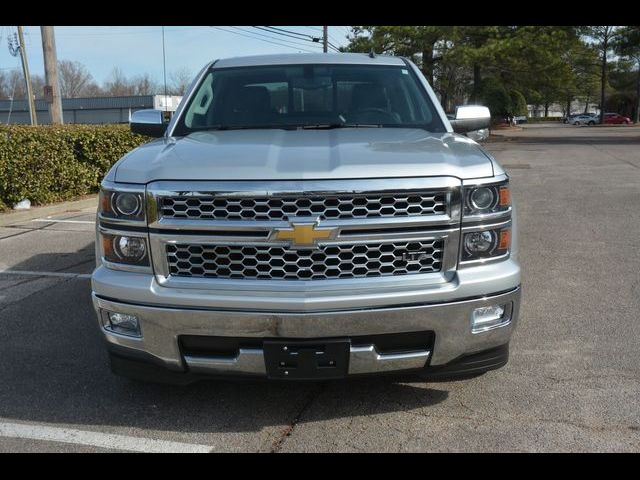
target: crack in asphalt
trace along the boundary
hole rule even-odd
[[[287,439],[293,434],[295,428],[300,421],[305,412],[309,409],[312,404],[326,388],[324,383],[313,388],[289,425],[281,432],[279,436],[272,444],[270,453],[278,453]]]
[[[18,300],[8,303],[4,305],[0,306],[0,313],[4,312],[8,307],[15,305],[39,293],[44,292],[52,288],[63,284],[76,279],[77,278],[67,278],[69,279],[64,279],[59,282],[55,282],[47,287],[42,288],[35,291],[26,296],[21,298]]]
[[[504,417],[498,417],[494,416],[493,420],[503,423],[523,422],[524,423],[545,423],[569,426],[594,432],[598,432],[615,431],[619,432],[630,431],[635,432],[640,430],[640,425],[626,425],[622,424],[614,425],[591,425],[570,420],[558,419],[552,419],[541,417],[535,417],[529,418],[516,415],[508,415]],[[436,413],[438,414],[428,414],[420,412],[407,412],[407,414],[430,419],[436,418],[456,420],[463,420],[482,423],[484,422],[483,414],[476,412],[472,410],[476,416]]]
[[[33,231],[36,230],[42,230],[40,229],[24,229],[25,231],[11,235],[0,238],[0,241],[5,240],[11,238],[16,238],[14,237],[20,236]],[[21,227],[13,227],[7,226],[9,227],[2,227],[5,228],[13,228],[17,229]]]
[[[604,153],[614,159],[620,162],[624,163],[633,167],[640,170],[640,166],[634,163],[622,158],[618,157],[615,155],[606,150],[597,147],[594,143],[586,141],[588,142],[585,143],[598,151]]]
[[[46,230],[48,231],[67,232],[76,232],[87,233],[91,231],[87,230],[71,230],[53,229],[47,227],[55,226],[55,222],[50,223],[45,223],[42,227],[32,228],[22,226],[12,225],[7,225],[1,228],[25,230],[16,234],[3,237],[0,238],[0,241],[12,238],[26,234],[30,232]]]

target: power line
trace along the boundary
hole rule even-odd
[[[97,36],[113,36],[122,35],[157,34],[157,28],[149,29],[139,29],[139,28],[134,31],[115,31],[111,29],[103,28],[107,31],[99,32],[93,32],[71,33],[65,33],[57,34],[56,36],[72,37]]]
[[[280,32],[284,32],[295,35],[312,39],[315,37],[310,36],[310,35],[284,29],[276,27],[268,26],[266,26],[266,28]]]
[[[259,29],[270,33],[282,36],[293,38],[299,41],[310,41],[314,43],[316,43],[320,40],[315,40],[313,39],[317,37],[312,37],[308,35],[303,35],[304,39],[298,36],[291,35],[287,33],[282,33],[277,31],[273,31],[267,28],[266,28],[259,26],[253,26],[253,28]]]
[[[328,35],[329,39],[336,43],[341,43],[337,40],[331,35],[330,28],[328,30]]]
[[[253,35],[257,35],[274,40],[276,40],[288,43],[294,45],[301,45],[305,47],[306,47],[313,46],[305,43],[303,43],[299,42],[301,41],[295,42],[291,40],[280,40],[279,38],[268,35],[263,34],[263,33],[244,30],[238,27],[232,26],[231,28],[242,31],[242,32],[249,33]],[[297,40],[301,40],[303,39],[299,39]],[[256,28],[258,27],[253,27]]]
[[[304,28],[306,28],[311,31],[316,32],[320,32],[318,33],[322,34],[322,30],[320,27],[308,26],[304,26]],[[340,43],[340,41],[335,38],[331,33],[329,33],[329,37],[332,41],[336,43]],[[348,35],[350,31],[348,27],[344,26],[344,28]]]
[[[330,42],[328,42],[328,46],[332,48],[337,52],[340,52],[339,48],[334,45]]]
[[[212,28],[216,28],[220,30],[228,33],[232,33],[249,38],[256,40],[261,40],[261,41],[273,44],[280,46],[291,48],[304,51],[308,53],[317,53],[310,50],[306,50],[299,47],[276,42],[253,36],[254,35],[241,33],[233,30],[228,30],[222,27],[218,26],[212,26]]]

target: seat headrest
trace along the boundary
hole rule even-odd
[[[270,96],[266,87],[260,86],[245,86],[238,88],[233,92],[232,111],[237,113],[242,112],[264,113],[269,111],[271,106]]]
[[[357,110],[369,108],[380,108],[387,109],[388,107],[387,100],[384,87],[382,85],[372,84],[362,84],[354,86],[352,93],[352,109]]]

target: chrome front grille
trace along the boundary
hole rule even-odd
[[[417,274],[441,271],[444,252],[444,239],[418,241],[383,243],[336,244],[306,249],[295,249],[277,246],[245,246],[194,244],[183,243],[166,245],[166,256],[170,275],[180,277],[222,278],[233,279],[270,279],[303,280],[376,277],[383,276]]]
[[[378,288],[404,281],[434,284],[451,279],[457,265],[460,237],[461,181],[452,177],[426,177],[418,178],[329,180],[201,181],[157,181],[147,185],[147,213],[151,256],[157,281],[163,286],[179,288],[234,289],[250,285],[254,288],[283,288],[303,294],[310,287],[306,280],[318,281],[319,288],[328,288],[324,282],[354,279],[349,284],[356,288]]]
[[[332,195],[263,196],[232,197],[222,196],[183,196],[161,197],[159,207],[162,218],[227,220],[285,220],[290,217],[314,217],[320,220],[347,219],[359,219],[381,217],[401,217],[445,214],[447,210],[447,192],[434,192],[377,193]]]

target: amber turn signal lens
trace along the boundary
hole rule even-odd
[[[509,206],[510,204],[510,194],[509,187],[504,186],[506,187],[500,187],[499,192],[499,205],[502,206]]]
[[[109,235],[102,235],[102,246],[105,258],[112,258],[116,255],[114,255],[113,246],[113,236]]]
[[[102,190],[100,193],[100,198],[101,212],[104,213],[110,213],[111,211],[111,204],[110,204],[112,192]]]
[[[511,229],[504,229],[502,230],[501,230],[499,235],[498,250],[505,250],[509,249],[510,245],[511,237]]]

